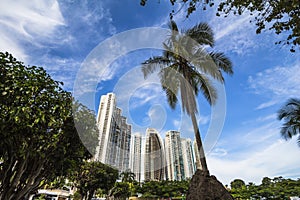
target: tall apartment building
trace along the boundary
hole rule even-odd
[[[142,147],[142,137],[140,134],[136,134],[134,135],[133,136],[131,142],[130,163],[130,167],[132,173],[133,172],[135,175],[135,180],[139,182],[141,182],[141,171]]]
[[[126,117],[122,116],[122,110],[116,106],[116,97],[114,93],[109,93],[106,95],[102,95],[100,101],[97,118],[98,127],[99,131],[99,144],[96,151],[95,160],[96,160],[114,167],[121,171],[126,171],[129,167],[129,160],[131,133],[131,125],[127,124]]]
[[[166,159],[167,169],[167,179],[170,180],[175,180],[179,181],[185,179],[185,174],[184,165],[188,163],[184,163],[182,146],[181,143],[180,132],[171,130],[166,133],[165,142]]]
[[[191,139],[181,138],[181,144],[184,167],[184,170],[185,178],[191,178],[195,172],[196,171],[195,158],[194,154],[193,145]]]
[[[145,155],[144,166],[144,180],[148,181],[149,180],[155,180],[159,181],[164,180],[165,176],[164,177],[165,169],[165,158],[164,147],[163,142],[159,134],[156,130],[152,128],[148,128],[146,131]]]

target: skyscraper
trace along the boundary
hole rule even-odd
[[[109,93],[106,95],[102,95],[100,101],[97,118],[98,127],[99,131],[99,144],[96,151],[95,160],[99,161],[117,168],[121,171],[126,171],[129,167],[129,154],[131,134],[131,125],[127,124],[126,117],[122,116],[122,110],[116,106],[116,97],[114,93]]]
[[[171,130],[166,133],[165,142],[166,157],[167,169],[167,179],[172,180],[176,180],[180,181],[185,179],[184,163],[185,165],[183,158],[183,153],[182,149],[181,144],[180,132]]]
[[[183,160],[184,166],[184,170],[185,178],[191,178],[195,172],[196,171],[195,158],[193,149],[193,145],[191,139],[181,138],[181,143]]]
[[[141,167],[142,149],[142,137],[140,134],[136,134],[132,137],[131,144],[130,162],[130,167],[131,171],[135,174],[135,180],[139,182],[141,182]]]
[[[165,156],[164,151],[164,147],[163,142],[159,134],[156,130],[152,128],[148,128],[146,131],[146,137],[145,152],[144,173],[144,178],[146,181],[149,180],[155,180],[159,181],[164,180]]]

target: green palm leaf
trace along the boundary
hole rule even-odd
[[[282,137],[287,140],[292,138],[293,136],[298,135],[298,144],[300,147],[300,99],[292,98],[287,101],[287,102],[278,112],[278,118],[279,120],[283,120],[284,122],[280,132],[281,132]]]

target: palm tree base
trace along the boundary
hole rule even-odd
[[[234,199],[222,184],[222,183],[217,180],[215,176],[211,175],[210,176],[208,171],[203,171],[198,169],[194,175],[193,176],[190,184],[189,187],[186,200],[216,200],[214,199],[223,200],[234,200]]]

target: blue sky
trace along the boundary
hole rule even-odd
[[[133,131],[143,133],[147,127],[157,128],[164,138],[165,131],[171,129],[180,130],[182,137],[194,138],[190,119],[180,111],[180,104],[174,111],[169,108],[155,76],[144,80],[139,69],[140,63],[151,56],[161,54],[155,45],[161,40],[161,34],[147,35],[147,31],[154,27],[163,32],[167,26],[169,13],[172,9],[167,1],[149,1],[145,7],[141,7],[138,0],[111,1],[107,0],[99,1],[94,0],[72,1],[38,0],[30,1],[20,0],[16,1],[2,0],[0,4],[0,51],[8,51],[27,65],[43,66],[56,80],[63,81],[65,89],[72,91],[85,83],[78,81],[83,73],[95,87],[83,101],[91,103],[90,108],[96,110],[100,95],[113,91],[117,96],[117,102],[133,127]],[[199,10],[187,20],[182,9],[174,18],[180,28],[188,28],[199,22],[207,22],[214,30],[216,41],[214,49],[223,52],[232,60],[234,67],[234,76],[225,76],[225,86],[216,85],[220,93],[219,103],[211,109],[200,95],[198,100],[200,112],[199,124],[206,149],[210,171],[226,185],[236,178],[259,184],[264,175],[271,177],[278,176],[300,178],[300,151],[295,140],[284,141],[279,134],[281,124],[276,118],[276,112],[289,97],[300,97],[300,52],[290,53],[288,47],[273,44],[284,37],[267,30],[259,35],[255,35],[255,25],[249,23],[251,16],[247,14],[240,16],[216,17],[213,8],[204,12]],[[148,43],[144,47],[129,51],[116,43],[114,39],[123,37],[129,45],[139,45],[141,41],[137,36],[144,36]],[[83,96],[87,91],[83,89]],[[225,117],[224,123],[221,117]],[[105,45],[110,44],[109,48]]]

